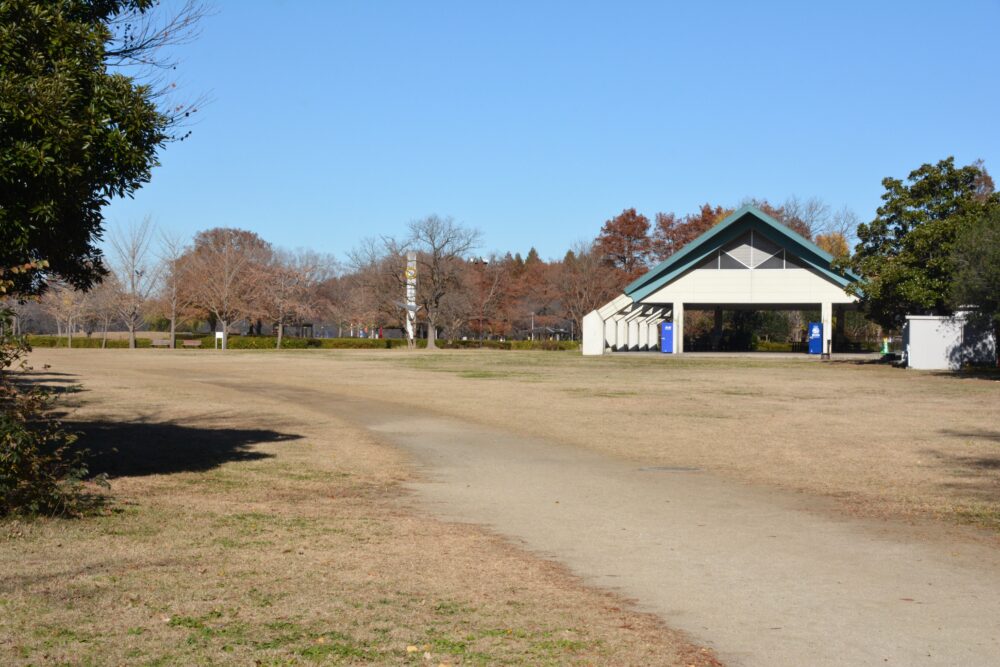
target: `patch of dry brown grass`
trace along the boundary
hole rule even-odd
[[[711,358],[628,355],[583,358],[576,353],[480,351],[305,351],[142,357],[144,370],[171,378],[200,377],[206,383],[221,381],[265,388],[310,387],[318,397],[359,396],[428,409],[493,426],[602,451],[650,465],[694,466],[743,482],[833,497],[851,514],[878,517],[927,517],[1000,528],[1000,383],[993,378],[910,371],[883,366],[745,357]],[[118,352],[107,355],[111,368],[126,360]],[[47,350],[43,354],[68,359],[72,351]]]
[[[362,431],[311,410],[269,399],[254,379],[262,369],[248,357],[203,357],[180,371],[160,360],[96,351],[46,355],[84,384],[67,419],[90,430],[92,447],[117,447],[95,461],[114,474],[113,501],[104,514],[77,521],[47,520],[0,524],[0,652],[4,664],[440,664],[716,664],[711,653],[694,647],[650,616],[633,611],[613,596],[587,589],[555,564],[529,556],[500,539],[468,526],[442,523],[408,509],[398,485],[411,474],[404,460]],[[199,378],[239,380],[238,390],[199,383]]]

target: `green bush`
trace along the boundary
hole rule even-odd
[[[757,345],[757,351],[774,352],[792,352],[792,342],[768,341],[759,341]]]
[[[25,368],[24,356],[31,349],[24,338],[5,334],[0,337],[0,515],[76,515],[93,499],[83,491],[82,482],[89,474],[83,459],[87,453],[74,447],[76,436],[65,431],[51,415],[52,395],[39,389],[25,389],[12,382],[10,368]],[[0,312],[0,319],[7,320],[8,313]],[[9,333],[9,326],[2,329]]]
[[[5,407],[0,413],[0,516],[16,514],[27,515],[74,515],[79,513],[88,499],[82,488],[82,481],[89,475],[84,460],[86,452],[74,448],[76,436],[63,430],[57,422],[43,416],[49,407],[49,397],[39,392],[31,392],[15,398],[16,406]]]
[[[406,347],[406,339],[351,338],[330,338],[328,339],[316,339],[320,343],[319,347],[326,349],[390,349],[400,347]],[[427,342],[423,340],[417,340],[417,347],[425,347]]]
[[[436,343],[438,347],[445,349],[503,349],[507,350],[511,349],[512,341],[485,340],[481,341],[477,340],[437,340]]]
[[[58,347],[64,348],[68,346],[68,340],[66,336],[44,335],[29,335],[27,339],[29,344],[33,347],[53,348]],[[74,336],[72,343],[73,348],[102,348],[102,340],[98,334],[90,337],[80,336]],[[128,340],[108,339],[106,343],[106,348],[128,348]],[[151,347],[151,339],[139,338],[136,347],[145,348]]]
[[[510,349],[519,350],[567,351],[570,350],[579,350],[580,344],[576,341],[552,341],[548,340],[542,341],[532,341],[512,341]]]
[[[230,336],[227,343],[228,349],[276,349],[277,337],[239,336]],[[283,337],[282,344],[282,349],[301,349],[306,347],[306,339],[287,337]],[[211,338],[203,342],[203,346],[213,347],[215,341]]]

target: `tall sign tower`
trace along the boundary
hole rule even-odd
[[[405,323],[408,347],[411,349],[415,348],[416,321],[417,304],[416,301],[417,277],[417,268],[416,253],[410,250],[407,254],[407,260],[405,272],[406,286],[406,318]]]

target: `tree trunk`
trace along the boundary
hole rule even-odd
[[[101,349],[106,349],[107,337],[109,325],[109,320],[105,318],[103,322],[102,341],[101,345]]]
[[[68,319],[67,324],[67,347],[71,349],[72,347],[72,340],[73,328],[72,319]]]
[[[279,320],[276,325],[277,337],[276,348],[281,350],[283,335],[283,323]]]
[[[170,319],[170,338],[169,336],[170,344],[170,349],[175,349],[176,335],[176,311],[172,311]]]
[[[428,317],[427,347],[427,349],[430,350],[437,349],[436,342],[436,328],[434,320]]]
[[[994,337],[994,353],[997,368],[1000,368],[1000,320],[994,319],[993,323]]]
[[[135,325],[133,321],[130,320],[128,324],[129,338],[129,349],[135,349],[136,347]]]
[[[222,342],[221,349],[226,351],[228,342],[228,328],[229,324],[227,320],[219,319],[222,327]]]

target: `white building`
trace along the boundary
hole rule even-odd
[[[958,370],[966,363],[987,363],[994,362],[996,358],[996,342],[991,333],[984,333],[969,325],[961,312],[952,317],[936,316],[920,316],[908,315],[906,324],[903,331],[903,338],[907,368],[930,370]]]
[[[676,354],[684,351],[683,313],[685,309],[715,311],[716,329],[721,331],[722,310],[820,310],[823,327],[823,352],[832,350],[834,312],[838,312],[838,326],[844,325],[843,311],[856,308],[857,299],[843,289],[858,277],[834,269],[832,256],[811,242],[753,206],[744,206],[625,288],[624,292],[609,303],[585,316],[582,325],[583,355],[598,355],[611,351],[659,349],[660,323],[673,321],[672,349]]]

